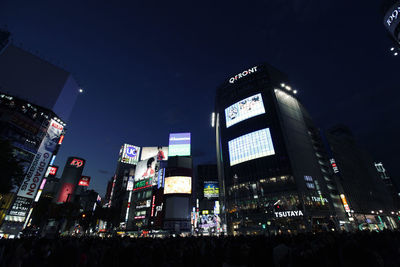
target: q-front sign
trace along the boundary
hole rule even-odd
[[[398,6],[393,7],[395,8],[390,10],[393,10],[387,14],[386,21],[388,27],[390,27],[393,23],[395,21],[399,18],[400,14],[400,3],[396,5]]]
[[[303,212],[301,210],[297,210],[295,211],[287,211],[279,212],[275,212],[275,217],[279,218],[286,217],[293,217],[304,216]]]
[[[240,79],[248,75],[257,71],[257,66],[254,67],[244,71],[243,72],[238,74],[233,77],[232,76],[229,80],[229,83],[233,84],[235,82],[239,79]]]

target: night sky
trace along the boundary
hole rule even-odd
[[[229,77],[261,62],[268,62],[288,75],[294,88],[298,90],[300,99],[313,117],[317,125],[324,129],[338,123],[344,123],[352,129],[361,144],[368,149],[376,161],[382,161],[390,176],[399,178],[400,169],[399,144],[400,129],[398,117],[400,113],[399,96],[400,56],[394,57],[389,51],[391,43],[383,24],[379,1],[310,0],[220,1],[185,1],[181,3],[166,1],[136,4],[130,1],[28,1],[2,0],[0,4],[0,27],[5,27],[12,33],[14,43],[71,72],[85,91],[78,99],[68,124],[68,132],[54,164],[64,166],[67,156],[79,156],[88,160],[83,174],[92,176],[91,187],[103,195],[108,181],[114,174],[120,147],[124,142],[140,146],[167,145],[169,132],[192,131],[192,152],[195,164],[215,162],[214,132],[210,125],[210,115],[213,110],[216,87]]]

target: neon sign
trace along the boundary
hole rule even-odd
[[[81,167],[83,164],[83,160],[79,159],[73,159],[70,164],[71,166],[75,166],[77,168]]]

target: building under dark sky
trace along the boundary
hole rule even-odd
[[[298,96],[309,110],[317,125],[326,128],[339,122],[348,125],[360,141],[371,153],[375,161],[382,162],[393,178],[397,179],[400,172],[397,139],[400,133],[397,115],[400,111],[397,99],[400,93],[398,79],[400,60],[388,51],[392,43],[384,26],[380,3],[373,1],[314,1],[260,1],[249,3],[231,1],[221,2],[162,3],[155,6],[147,2],[119,4],[112,2],[97,2],[96,6],[79,1],[71,1],[61,4],[53,1],[27,2],[23,6],[12,0],[0,2],[0,25],[11,31],[14,44],[42,57],[71,72],[84,89],[84,94],[79,97],[70,118],[64,143],[54,164],[62,166],[69,155],[79,155],[88,160],[84,172],[92,177],[91,186],[104,196],[107,182],[113,174],[121,143],[143,144],[165,143],[169,132],[192,132],[192,148],[194,164],[215,162],[215,148],[213,132],[210,126],[210,115],[213,109],[215,88],[226,78],[249,66],[266,61],[288,74],[293,85],[299,92]]]

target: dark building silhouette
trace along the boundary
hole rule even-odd
[[[342,125],[338,125],[326,131],[326,135],[332,155],[335,161],[337,169],[336,175],[342,187],[350,209],[354,212],[354,218],[361,222],[375,223],[379,224],[382,219],[389,228],[395,222],[389,218],[395,213],[393,202],[392,194],[385,185],[384,181],[379,175],[374,165],[374,161],[369,153],[357,143],[355,137],[347,126]],[[381,215],[378,219],[376,215]]]

